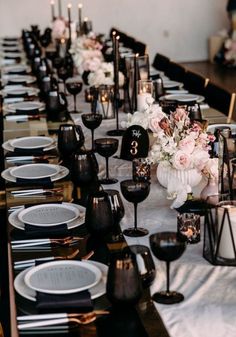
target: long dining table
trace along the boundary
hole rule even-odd
[[[210,336],[219,337],[236,335],[236,324],[235,320],[236,308],[236,300],[235,283],[236,272],[234,267],[220,266],[213,266],[203,258],[203,218],[201,232],[201,241],[196,244],[188,245],[184,254],[176,261],[172,262],[170,272],[171,288],[184,294],[185,300],[179,304],[169,305],[163,305],[153,302],[150,295],[157,291],[165,289],[166,279],[165,263],[158,260],[153,255],[156,271],[156,277],[150,289],[144,289],[142,298],[132,311],[116,312],[111,316],[98,318],[95,322],[70,329],[66,325],[54,328],[18,331],[18,322],[17,317],[38,314],[35,303],[17,293],[14,288],[14,280],[19,272],[15,267],[17,261],[32,259],[37,259],[50,256],[62,256],[66,257],[79,248],[79,255],[75,258],[81,258],[94,249],[94,255],[90,258],[108,265],[110,253],[119,251],[128,245],[138,244],[150,247],[149,236],[153,233],[164,231],[177,231],[177,211],[171,208],[171,201],[167,199],[166,189],[159,184],[156,177],[156,167],[153,165],[151,172],[151,188],[149,196],[138,207],[138,223],[149,230],[149,235],[138,238],[123,237],[118,242],[111,240],[99,243],[99,238],[94,242],[90,242],[90,236],[85,225],[73,230],[73,235],[83,237],[75,245],[67,247],[55,247],[51,249],[13,249],[12,241],[21,240],[24,236],[8,222],[6,224],[8,232],[8,240],[10,320],[10,331],[5,334],[14,337],[27,335],[34,336],[40,334],[68,336],[96,336],[100,337],[113,336],[186,337],[203,337]],[[56,195],[49,195],[29,197],[16,197],[12,192],[23,188],[6,182],[6,211],[8,215],[18,207],[26,205],[61,202],[72,202],[73,184],[70,179],[63,179],[55,183],[54,187],[62,188],[63,193]],[[57,139],[57,132],[60,122],[52,122],[41,116],[38,120],[24,121],[19,122],[3,119],[3,132],[4,142],[14,138],[26,136],[47,136]],[[115,156],[110,158],[110,175],[119,179],[116,184],[103,186],[104,189],[113,188],[120,192],[120,181],[132,178],[132,162],[120,159],[119,154],[122,141],[122,137],[114,137],[119,139],[119,148]],[[83,126],[81,119],[81,113],[72,113],[67,123],[81,126],[85,136],[85,147],[90,150],[91,144],[91,132]],[[133,206],[123,198],[125,214],[120,223],[121,231],[133,225]],[[115,128],[115,118],[103,120],[101,126],[95,130],[95,138],[106,137],[107,131]],[[94,308],[98,310],[112,308],[105,294],[94,301]],[[84,101],[83,92],[78,97],[79,110],[83,112],[90,112],[90,105]],[[105,160],[96,153],[99,166],[99,176],[105,176]],[[205,183],[203,180],[194,190],[194,196],[198,197]],[[54,158],[49,159],[49,163],[58,163],[59,157],[57,152]],[[16,164],[8,161],[5,157],[5,169]],[[126,120],[127,114],[120,112],[120,121]],[[72,99],[68,96],[69,105],[68,110],[72,109]]]

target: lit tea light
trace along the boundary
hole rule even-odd
[[[221,257],[229,259],[235,259],[234,247],[236,238],[236,203],[232,202],[221,202],[217,208],[218,226],[219,233],[222,228],[222,232],[219,245],[219,250],[218,255]],[[232,229],[233,241],[232,239],[230,229],[230,223]],[[223,223],[222,225],[222,221],[224,221]]]

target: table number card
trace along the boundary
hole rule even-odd
[[[133,125],[128,128],[125,132],[123,136],[122,141],[120,157],[121,159],[130,160],[130,161],[134,159],[134,158],[147,157],[149,148],[149,139],[148,132],[142,127],[138,125]]]

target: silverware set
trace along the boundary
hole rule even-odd
[[[21,330],[44,327],[49,326],[64,324],[68,324],[73,323],[81,325],[85,325],[90,323],[96,320],[99,315],[106,315],[110,313],[109,311],[105,310],[96,310],[86,313],[66,313],[44,314],[35,315],[21,316],[17,316],[18,329]]]
[[[11,241],[11,245],[13,250],[15,250],[25,248],[31,248],[37,246],[43,246],[47,245],[54,246],[67,246],[79,243],[77,242],[84,239],[82,237],[70,236],[65,238],[51,239],[45,238],[47,239],[33,239],[19,240],[15,240]]]
[[[10,193],[15,197],[29,197],[35,195],[55,195],[63,193],[63,188],[53,188],[51,189],[33,189],[23,190],[11,191]]]

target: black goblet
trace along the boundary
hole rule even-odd
[[[119,142],[118,139],[112,138],[101,138],[95,140],[95,149],[97,152],[99,154],[104,157],[105,157],[106,161],[106,178],[100,180],[101,183],[104,184],[113,184],[117,182],[118,180],[113,178],[109,178],[109,157],[111,157],[117,151]]]
[[[66,80],[66,87],[68,92],[72,95],[73,95],[74,101],[74,111],[70,111],[75,113],[78,112],[76,108],[76,97],[81,91],[83,87],[83,82],[75,79],[73,78]]]
[[[112,211],[113,215],[114,225],[112,232],[112,241],[118,241],[121,239],[123,239],[123,237],[119,224],[121,220],[124,216],[125,212],[124,207],[119,191],[112,189],[106,189],[105,191],[108,195],[111,206]]]
[[[135,257],[132,253],[122,253],[118,254],[114,254],[111,258],[111,261],[109,266],[107,280],[107,296],[111,303],[115,306],[132,306],[136,304],[139,300],[141,296],[142,292],[142,287],[137,264]]]
[[[185,250],[186,246],[186,240],[176,232],[159,232],[150,236],[150,243],[151,249],[153,253],[157,258],[166,262],[167,284],[166,291],[157,292],[153,294],[152,298],[155,302],[165,304],[171,304],[178,303],[184,300],[184,296],[182,294],[175,291],[169,291],[169,276],[170,262],[178,259],[182,255]]]
[[[95,191],[89,195],[87,203],[85,219],[85,223],[88,229],[91,234],[103,237],[103,236],[111,231],[113,227],[113,216],[109,199],[107,193],[103,191]]]
[[[82,121],[85,126],[86,127],[91,130],[92,148],[93,152],[95,150],[94,137],[94,130],[99,127],[102,121],[102,116],[103,115],[99,114],[87,113],[89,114],[84,114],[80,117],[82,117]]]
[[[144,228],[138,227],[137,226],[137,205],[148,197],[150,190],[150,184],[151,183],[142,181],[143,182],[139,182],[131,180],[125,180],[120,183],[121,189],[121,191],[123,195],[126,200],[133,203],[134,207],[134,227],[124,230],[123,233],[124,235],[132,237],[137,237],[144,236],[148,234],[148,230]]]

